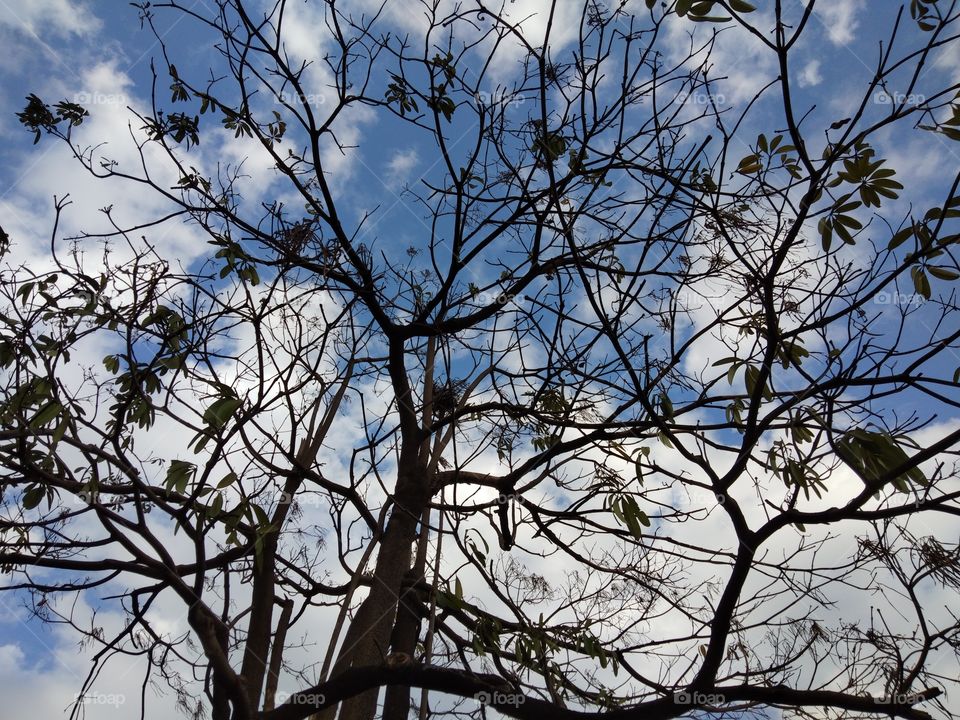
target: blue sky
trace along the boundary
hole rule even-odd
[[[150,93],[152,60],[159,72],[158,93],[169,107],[169,90],[159,45],[140,24],[138,10],[119,0],[0,0],[0,41],[7,49],[0,61],[0,223],[16,242],[15,259],[40,264],[48,246],[53,196],[71,195],[75,200],[65,219],[66,234],[104,228],[99,208],[113,204],[120,218],[132,222],[164,212],[165,202],[118,183],[89,181],[60,144],[44,141],[34,147],[32,135],[19,125],[14,115],[32,92],[50,102],[63,98],[84,104],[92,114],[80,132],[87,143],[109,142],[101,154],[135,162],[125,127],[138,125],[125,106],[144,107]],[[354,146],[343,154],[329,148],[327,157],[342,207],[355,227],[366,213],[378,210],[362,231],[363,240],[392,259],[422,268],[423,256],[407,259],[406,248],[423,249],[428,228],[422,211],[403,190],[421,180],[439,181],[445,171],[429,141],[387,115],[359,107],[337,127],[345,145]],[[821,0],[806,35],[796,48],[791,69],[795,106],[809,112],[804,123],[816,129],[850,117],[870,80],[899,2],[892,0]],[[960,164],[960,145],[933,133],[900,129],[880,133],[877,149],[909,190],[901,200],[884,206],[883,214],[896,225],[914,202],[921,211],[941,200]],[[25,684],[22,664],[35,670],[28,683],[46,694],[47,709],[62,710],[70,689],[56,671],[65,665],[81,677],[84,666],[66,635],[13,619],[0,607],[0,671]],[[736,27],[722,30],[716,44],[713,96],[693,95],[687,100],[691,108],[711,101],[738,111],[778,74],[772,56],[752,37]],[[960,53],[956,44],[927,60],[913,98],[902,94],[908,80],[905,74],[869,99],[865,118],[881,118],[894,102],[923,103],[927,93],[960,81]],[[218,61],[207,35],[186,19],[172,24],[163,15],[157,20],[172,59],[181,72],[198,80]],[[771,138],[783,129],[782,118],[774,112],[777,95],[761,97],[736,134],[746,156],[760,132]],[[209,247],[197,232],[178,225],[158,233],[164,252],[190,265],[204,261]],[[252,155],[246,162],[245,198],[250,202],[272,199],[280,186],[262,156]],[[246,148],[222,132],[204,135],[198,153],[208,162],[237,163],[245,157]],[[295,56],[321,52],[309,30],[316,5],[296,3],[301,22],[291,30],[290,47]],[[870,308],[882,329],[885,311],[900,302],[916,302],[912,287]],[[669,41],[679,54],[690,42],[691,24],[677,22],[669,27]],[[915,46],[924,36],[906,16],[896,46],[900,50]],[[511,9],[517,18],[529,14],[534,27],[543,2],[518,0]],[[34,696],[7,686],[15,716],[32,706]],[[507,84],[519,72],[518,58],[507,58],[493,76]],[[863,238],[885,246],[891,232],[877,221]],[[907,332],[920,337],[932,331],[921,308]],[[923,407],[923,399],[905,394],[896,401],[900,412]],[[478,287],[495,283],[497,273],[492,267],[473,276]],[[690,362],[708,363],[718,357],[710,346]],[[402,11],[385,19],[402,31],[406,21]],[[116,685],[132,695],[137,680],[125,677]],[[321,110],[327,101],[320,83],[314,101]],[[770,1],[757,0],[759,17],[769,13]],[[711,28],[699,25],[695,42],[702,42]],[[783,3],[799,18],[800,0]],[[936,284],[934,293],[949,297],[950,288]],[[511,112],[528,112],[520,96]],[[370,6],[367,0],[354,0],[358,12]],[[191,5],[203,10],[209,3],[199,0]]]

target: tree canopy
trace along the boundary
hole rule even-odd
[[[218,0],[136,3],[152,84],[106,108],[93,96],[29,94],[16,118],[39,148],[59,147],[113,198],[94,222],[65,231],[77,204],[59,194],[48,242],[4,231],[0,282],[0,590],[39,621],[69,628],[92,663],[70,715],[167,717],[160,698],[173,698],[183,716],[219,720],[353,720],[449,717],[583,718],[770,717],[957,718],[960,553],[958,264],[960,81],[949,61],[960,49],[960,6],[953,0],[870,3],[879,41],[818,89],[799,63],[844,26],[819,0],[562,0],[527,2]],[[137,674],[143,693],[121,709],[94,701],[113,672]],[[98,137],[98,113],[110,113],[112,136]],[[357,180],[358,163],[377,183]]]

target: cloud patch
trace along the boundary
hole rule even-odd
[[[797,79],[800,87],[811,87],[819,85],[823,80],[820,70],[821,62],[815,59],[810,61],[806,64],[798,75]]]
[[[384,183],[393,190],[406,185],[410,177],[412,171],[419,163],[419,155],[415,149],[410,148],[406,150],[397,151],[387,163],[383,179]]]
[[[829,39],[835,46],[848,45],[854,40],[859,24],[859,15],[866,6],[865,0],[836,0],[832,2],[817,6],[816,12],[823,24]]]

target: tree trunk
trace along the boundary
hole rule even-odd
[[[391,638],[404,579],[411,566],[413,544],[417,537],[417,526],[429,496],[425,469],[416,462],[416,450],[414,447],[409,469],[403,470],[404,453],[401,453],[401,469],[398,479],[395,505],[383,536],[374,572],[374,581],[367,596],[349,627],[331,677],[348,668],[381,664],[389,653]],[[378,692],[372,690],[344,702],[339,715],[340,720],[371,720],[375,717]]]
[[[422,572],[415,566],[406,574],[405,587],[400,598],[396,620],[391,637],[391,653],[393,657],[413,661],[416,653],[416,644],[420,634],[421,625],[424,614],[424,607],[417,584],[422,578]],[[388,686],[386,690],[383,716],[384,720],[407,720],[410,708],[410,686]]]

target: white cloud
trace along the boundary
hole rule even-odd
[[[551,19],[550,5],[539,0],[515,0],[504,8],[504,16],[508,21],[517,23],[527,41],[535,48],[542,47],[549,28],[550,47],[555,53],[577,39],[580,29],[580,18],[583,11],[583,4],[574,0],[562,0],[553,6],[553,15]],[[516,59],[520,59],[525,52],[520,45],[515,45]]]
[[[419,156],[416,150],[411,148],[406,150],[397,151],[387,163],[384,179],[385,184],[394,189],[402,186],[407,183],[411,172],[419,162]]]
[[[808,62],[803,68],[798,77],[798,82],[800,87],[811,87],[820,84],[822,80],[822,76],[820,72],[820,61],[815,59]]]
[[[936,50],[934,56],[934,66],[938,69],[947,73],[952,78],[952,82],[956,82],[960,81],[960,43],[950,43]]]
[[[699,27],[685,18],[671,17],[666,25],[667,37],[664,45],[673,62],[679,62],[691,55],[684,63],[689,69],[699,68],[705,61],[712,70],[709,76],[724,78],[713,82],[711,91],[720,105],[734,104],[753,99],[778,73],[774,55],[757,37],[738,26],[728,25],[719,31],[712,46],[708,41],[709,33],[716,32],[715,28]],[[753,21],[759,29],[773,24],[772,15],[763,15],[759,13]],[[693,106],[699,112],[706,108],[706,101],[701,101]]]
[[[18,2],[12,0],[0,3],[0,26],[6,26],[35,37],[50,36],[86,35],[98,31],[101,27],[102,23],[93,13],[87,3],[68,0],[31,0],[27,2]]]
[[[151,194],[114,195],[115,186],[109,183],[93,183],[50,142],[25,159],[17,169],[28,178],[7,209],[17,214],[17,232],[10,233],[27,242],[46,231],[50,194],[69,187],[77,200],[70,218],[71,225],[103,224],[97,208],[117,200],[116,212],[126,221],[155,215],[160,206]],[[23,650],[15,644],[0,645],[0,691],[10,700],[4,711],[16,716],[28,713],[42,717],[58,717],[81,684],[62,663],[46,671],[27,666]],[[107,148],[111,156],[128,163],[136,158],[130,154],[126,126],[129,116],[124,110],[129,79],[110,64],[100,64],[84,76],[84,83],[70,90],[89,94],[96,101],[90,123],[81,130],[91,139],[109,138],[118,143]],[[722,89],[731,102],[752,96],[774,72],[771,57],[752,37],[735,30],[723,33],[715,58],[718,69],[740,65]],[[662,495],[688,509],[698,505],[714,509],[708,523],[658,523],[659,542],[695,541],[708,536],[716,547],[735,548],[735,538],[725,515],[717,510],[713,495],[676,484],[664,484]],[[360,405],[369,416],[389,416],[390,394],[374,384],[362,387],[361,400],[340,415],[328,439],[330,448],[351,448],[364,429]],[[372,165],[382,167],[384,182],[400,185],[415,172],[422,159],[414,149],[381,155]],[[565,555],[540,558],[535,554],[524,557],[520,549],[514,553],[553,582],[572,576],[578,565]],[[740,502],[753,528],[766,518],[767,508],[753,483],[746,476],[730,493]],[[204,241],[178,227],[161,249],[168,257],[186,257],[207,249]],[[202,146],[206,160],[224,158],[234,163],[248,154],[249,142],[230,140]],[[506,372],[544,362],[535,345],[499,357],[498,368]],[[688,369],[696,371],[726,349],[707,336],[689,352]],[[176,435],[176,426],[164,418],[150,431],[154,446],[168,454],[184,440]],[[137,678],[134,670],[117,678],[107,678],[115,683],[96,687],[98,693],[125,693],[129,703],[121,712],[132,710]],[[296,21],[296,52],[305,56],[318,54],[320,33],[313,33],[309,23]],[[859,487],[852,473],[844,470],[831,477],[831,494],[820,504],[833,504]],[[667,613],[657,619],[657,636],[685,639],[690,630],[677,613]],[[862,2],[838,2],[823,14],[839,14],[838,36],[851,31]],[[683,468],[694,479],[705,480],[677,452],[654,446],[658,461],[666,468]],[[342,143],[355,144],[362,138],[356,119],[372,122],[372,114],[360,107],[343,125]],[[359,153],[344,156],[329,146],[329,161],[325,155],[324,169],[341,179]],[[315,611],[303,634],[322,643],[330,624],[327,609]],[[171,635],[183,630],[183,618],[177,615],[180,606],[171,601],[165,617],[154,619],[154,626]],[[81,668],[87,660],[66,638],[60,638],[53,656],[68,659],[71,668]],[[270,179],[269,166],[263,154],[252,157],[246,167],[251,174],[247,187],[257,186],[262,178]],[[689,587],[696,587],[697,577],[712,578],[717,568],[713,558],[697,560],[690,570]],[[798,81],[802,87],[821,83],[820,62],[815,59],[802,68]],[[792,548],[798,541],[791,528],[770,541],[763,550]],[[344,461],[336,452],[324,450],[328,471],[335,465],[345,476],[349,469],[338,466]],[[499,473],[502,469],[489,452],[477,461],[478,467]],[[480,528],[491,541],[494,536],[479,513],[462,526]],[[117,716],[116,707],[88,707],[88,717]],[[522,17],[537,6],[532,0],[518,1],[513,16]],[[523,25],[533,39],[542,29],[542,16]],[[480,581],[466,584],[468,589],[495,604]],[[163,536],[177,556],[189,557],[189,550],[177,544],[179,540]],[[320,72],[312,76],[310,88],[319,92],[329,80]],[[252,337],[237,330],[236,348],[253,347]],[[36,2],[36,7],[56,8],[66,4],[66,0]],[[784,489],[775,477],[762,486],[783,493]],[[862,602],[863,596],[848,593],[847,606]],[[577,24],[566,21],[556,32],[569,33]],[[705,323],[716,319],[705,311],[693,319]],[[279,344],[275,357],[286,362],[286,348]],[[476,493],[490,501],[496,493],[487,488]],[[305,655],[314,652],[312,647],[292,649],[292,653]],[[159,156],[148,157],[151,168],[161,166]],[[840,542],[852,543],[849,526]],[[550,488],[546,482],[535,492],[546,494]],[[316,105],[331,108],[330,102],[317,99]],[[313,13],[310,20],[322,23],[322,15]],[[937,163],[922,163],[925,173]],[[562,15],[571,4],[560,3]],[[523,537],[523,542],[534,545],[532,537]],[[90,352],[94,360],[103,353]],[[720,463],[729,459],[718,453]],[[42,243],[37,252],[46,253]],[[322,513],[312,507],[317,518]],[[171,717],[161,713],[151,717]],[[390,7],[403,8],[398,2]]]
[[[171,209],[171,203],[155,192],[129,192],[130,185],[124,179],[95,180],[71,155],[66,146],[55,138],[47,137],[22,155],[10,168],[8,186],[3,187],[0,202],[6,212],[4,226],[16,245],[9,262],[49,260],[49,234],[53,218],[53,198],[69,195],[71,203],[61,218],[59,238],[80,234],[110,232],[111,225],[101,208],[112,206],[112,217],[119,225],[128,227],[165,216]],[[160,187],[172,187],[180,175],[163,150],[149,142],[139,151],[130,130],[138,140],[142,140],[141,122],[125,108],[129,105],[143,109],[146,103],[139,101],[130,78],[111,61],[83,69],[44,90],[46,97],[63,97],[85,104],[91,115],[72,133],[76,146],[85,147],[110,139],[94,151],[94,166],[98,171],[100,158],[116,161],[118,170],[137,175],[143,160],[150,169],[152,180]],[[209,249],[196,228],[174,221],[144,233],[151,242],[158,243],[169,255],[188,263]],[[101,252],[96,240],[88,240],[83,245],[91,257]],[[205,157],[195,154],[188,158],[202,169]],[[214,167],[218,158],[214,156],[211,162]]]
[[[47,634],[26,652],[17,644],[0,644],[0,693],[4,698],[2,718],[24,717],[66,718],[82,687],[90,668],[89,655],[78,651],[77,636],[68,629],[60,627]],[[107,663],[107,671],[100,673],[87,693],[81,716],[89,720],[104,720],[121,716],[139,717],[139,706],[145,666],[141,658],[120,656]],[[147,690],[147,717],[183,717],[174,709],[175,699],[167,688],[154,687]],[[96,622],[108,632],[117,632],[123,628],[126,621],[123,615],[101,609],[96,615]],[[91,609],[82,597],[73,607],[78,613],[89,619]]]
[[[821,20],[831,42],[836,45],[847,45],[854,39],[859,23],[859,14],[866,6],[865,0],[833,0],[833,2],[817,5],[815,11]]]
[[[5,644],[0,646],[0,673],[5,675],[15,671],[18,668],[22,667],[25,657],[23,652],[16,644]]]

